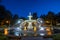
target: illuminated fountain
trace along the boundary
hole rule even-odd
[[[20,24],[20,29],[22,30],[22,34],[26,35],[30,33],[30,34],[34,34],[37,35],[34,33],[38,33],[36,32],[40,29],[38,28],[41,27],[42,19],[40,22],[39,20],[41,19],[33,20],[31,19],[32,17],[31,12],[30,12],[28,17],[29,19],[24,21]]]
[[[44,21],[40,18],[39,18],[35,20],[32,19],[32,16],[30,11],[28,18],[30,18],[28,20],[24,20],[20,19],[21,20],[17,22],[21,24],[20,25],[17,29],[16,27],[17,30],[15,30],[15,34],[18,36],[19,35],[22,36],[35,36],[39,35],[42,36],[46,35],[47,31],[45,29],[47,28],[43,25],[44,23]],[[18,34],[18,35],[17,35],[17,34]]]
[[[22,19],[20,19],[17,21],[15,26],[16,26],[16,28],[14,27],[14,34],[15,36],[20,36],[21,37],[21,36],[46,36],[48,35],[51,36],[52,35],[52,31],[51,31],[52,30],[51,27],[44,26],[44,21],[41,18],[38,18],[39,19],[33,20],[33,19],[31,19],[32,18],[31,12],[30,12],[28,17],[30,18],[28,20],[22,20]],[[8,34],[8,30],[9,28],[7,28],[4,30],[4,33],[6,35]],[[16,25],[17,25],[17,26]]]

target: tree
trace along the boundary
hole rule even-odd
[[[9,21],[10,20],[12,19],[12,13],[8,10],[6,10],[5,13],[7,15],[5,15]]]
[[[0,6],[0,20],[3,19],[4,19],[5,7],[1,5]]]
[[[44,19],[45,21],[46,19],[46,15],[41,15],[40,18]]]
[[[46,21],[49,21],[49,24],[54,25],[52,26],[56,25],[56,14],[55,16],[54,12],[49,11],[47,15],[41,15],[40,18],[42,18]]]
[[[13,17],[14,20],[19,19],[19,17],[16,13]]]
[[[10,11],[5,9],[5,7],[1,5],[0,6],[0,20],[1,22],[0,23],[4,23],[1,25],[6,24],[6,21],[9,21],[8,25],[9,24],[10,24],[12,17],[12,15]]]
[[[4,22],[1,21],[5,19],[4,18],[5,8],[3,5],[0,5],[0,24]]]
[[[49,22],[50,20],[51,25],[54,25],[52,26],[56,25],[56,21],[54,12],[50,12],[52,11],[48,12],[47,16],[46,17]]]
[[[24,17],[20,17],[20,19],[26,20],[26,18]]]
[[[57,15],[56,13],[56,20],[59,24],[60,22],[60,11]]]
[[[32,17],[33,15],[32,19],[37,19],[38,17],[37,18],[37,13],[35,13],[37,12],[33,13]]]
[[[13,17],[13,19],[11,25],[14,25],[19,18],[19,17],[16,13]]]
[[[5,24],[9,25],[7,26],[11,25],[12,19],[12,13],[8,10],[6,10],[5,13],[5,20],[6,18],[5,22],[6,20]]]

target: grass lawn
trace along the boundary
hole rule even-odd
[[[8,40],[8,37],[3,35],[2,34],[1,32],[0,35],[0,40]]]
[[[60,34],[57,34],[53,36],[53,39],[56,40],[60,40]]]

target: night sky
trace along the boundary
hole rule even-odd
[[[30,12],[34,13],[32,12],[37,12],[38,16],[42,15],[40,14],[46,14],[50,11],[55,12],[53,13],[57,13],[60,12],[60,0],[2,0],[2,3],[1,1],[0,5],[4,5],[6,9],[6,10],[10,10],[13,15],[16,14],[18,14],[20,16],[27,17],[28,13]]]

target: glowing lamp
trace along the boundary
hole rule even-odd
[[[50,31],[46,33],[49,35],[51,35],[51,31]]]
[[[25,26],[24,29],[25,32],[27,30]]]
[[[6,27],[4,30],[4,34],[7,35],[8,35],[8,29]]]
[[[36,27],[34,27],[34,32],[36,32]]]
[[[46,28],[46,31],[50,31],[50,28]]]

